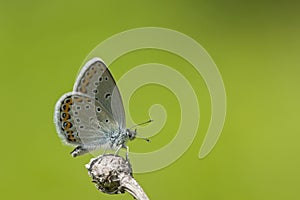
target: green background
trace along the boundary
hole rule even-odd
[[[151,26],[163,27],[173,29],[192,37],[206,49],[217,65],[223,78],[226,89],[228,110],[225,125],[219,141],[209,156],[201,160],[197,158],[210,118],[210,106],[209,95],[201,77],[194,74],[181,59],[174,55],[159,51],[148,50],[133,52],[122,57],[111,66],[112,72],[117,80],[135,65],[150,62],[164,63],[171,66],[188,76],[197,93],[201,108],[201,124],[196,138],[188,151],[173,164],[158,171],[134,175],[151,199],[298,199],[300,180],[299,118],[300,50],[300,4],[293,1],[117,1],[32,1],[6,1],[0,0],[0,55],[1,77],[0,81],[1,93],[1,136],[0,195],[2,199],[132,199],[129,194],[110,196],[99,192],[90,181],[84,166],[90,159],[90,155],[74,159],[68,154],[73,148],[62,145],[57,136],[53,122],[54,105],[62,94],[71,90],[79,68],[87,55],[97,44],[115,34],[133,28]],[[163,103],[168,113],[168,121],[160,133],[152,138],[150,144],[137,140],[128,144],[134,152],[143,152],[158,149],[170,141],[178,127],[180,110],[175,97],[168,89],[157,86],[145,86],[134,94],[129,106],[137,122],[148,120],[148,107],[154,103]]]

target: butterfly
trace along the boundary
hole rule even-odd
[[[87,62],[81,70],[74,84],[73,91],[65,94],[57,101],[55,108],[54,121],[58,135],[67,145],[72,145],[77,147],[70,153],[74,157],[79,156],[94,150],[101,149],[114,149],[117,153],[122,147],[127,149],[126,157],[128,157],[128,146],[126,145],[127,141],[135,139],[136,135],[136,130],[126,128],[125,114],[122,99],[119,90],[113,77],[104,62],[99,58],[93,58]]]

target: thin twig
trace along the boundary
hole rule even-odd
[[[85,166],[88,170],[89,174],[92,178],[92,182],[94,182],[99,190],[105,193],[110,194],[118,194],[123,193],[126,191],[130,193],[135,199],[140,200],[149,200],[149,199],[141,187],[133,177],[132,174],[132,169],[129,161],[120,156],[109,154],[105,154],[91,160],[90,163]]]

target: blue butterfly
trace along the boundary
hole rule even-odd
[[[136,135],[136,130],[128,129],[126,127],[125,114],[121,96],[113,77],[104,62],[99,58],[93,58],[87,62],[81,70],[74,85],[73,92],[64,94],[58,101],[55,107],[55,111],[54,120],[58,134],[63,141],[67,144],[77,146],[70,154],[74,157],[81,155],[100,148],[105,149],[115,149],[117,153],[122,148],[126,148],[127,150],[126,156],[128,157],[128,148],[126,145],[126,141],[135,139]]]

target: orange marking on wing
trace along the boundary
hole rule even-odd
[[[91,74],[87,75],[87,78],[84,79],[83,82],[82,87],[80,87],[86,91],[86,87],[89,83],[88,79],[89,81],[91,77]]]
[[[64,104],[66,106],[65,109],[62,109],[67,113],[69,108],[71,107],[69,106],[73,104],[73,102],[71,98],[70,101]],[[63,106],[62,105],[62,107],[63,107]]]
[[[86,93],[86,89],[83,87],[81,87],[80,90],[80,92]]]
[[[66,115],[64,119],[63,117],[63,121],[68,121],[66,120],[70,119],[70,114],[66,112],[64,112]]]
[[[80,92],[86,93],[87,91],[86,87],[87,87],[90,82],[87,80],[90,80],[92,77],[97,71],[94,67],[93,71],[91,68],[87,73],[86,71],[86,76],[83,80],[82,84],[80,86]]]
[[[64,117],[62,121],[67,123],[67,125],[68,126],[64,127],[64,130],[68,130],[71,126],[72,124],[66,120],[70,119],[70,113],[69,115],[68,111],[70,107],[73,103],[72,99],[69,99],[71,100],[63,105],[65,105],[65,109],[63,109],[64,113],[66,114],[65,119]]]
[[[76,140],[76,139],[72,133],[74,132],[72,131],[67,131],[67,136],[68,140],[75,142]]]
[[[70,126],[71,123],[67,121],[66,122],[67,124],[65,128],[64,126],[65,131],[69,130]]]
[[[74,97],[74,100],[77,102],[81,103],[83,100],[81,97]]]
[[[95,68],[90,70],[93,72],[91,73],[95,74],[97,71],[97,69]]]

